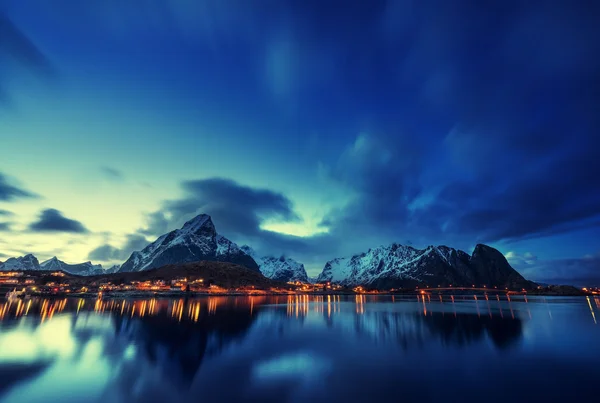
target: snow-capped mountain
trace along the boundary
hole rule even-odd
[[[35,256],[31,254],[27,254],[27,255],[19,257],[7,259],[3,264],[0,264],[0,270],[7,271],[11,271],[36,270],[40,270],[40,265],[38,260]]]
[[[118,265],[113,265],[113,266],[105,270],[104,274],[110,274],[118,272],[121,267],[121,265],[117,264]]]
[[[165,265],[201,261],[220,261],[238,264],[259,272],[258,264],[236,244],[217,233],[210,216],[202,214],[185,223],[183,227],[163,235],[140,251],[133,252],[129,259],[120,267],[119,272],[133,272],[157,268]]]
[[[106,273],[100,264],[95,265],[88,261],[83,263],[77,264],[68,264],[60,260],[56,256],[40,264],[40,269],[47,271],[63,271],[71,274],[87,276],[90,275],[104,274],[102,273]]]
[[[300,263],[290,258],[287,258],[283,256],[278,258],[270,256],[260,257],[257,254],[251,247],[246,245],[241,247],[242,251],[252,257],[259,266],[260,271],[264,276],[273,280],[286,282],[291,281],[297,281],[308,282],[308,277],[303,264]]]
[[[68,264],[55,257],[45,261],[40,264],[37,258],[32,253],[21,257],[9,258],[7,261],[0,265],[0,270],[7,271],[43,270],[44,271],[62,271],[76,275],[92,275],[105,273],[101,265],[95,265],[88,261],[80,264]]]
[[[328,281],[346,286],[365,285],[380,288],[426,285],[434,286],[441,285],[470,286],[474,284],[481,286],[521,287],[528,288],[533,284],[526,280],[510,266],[502,254],[494,248],[481,244],[477,245],[472,255],[446,246],[430,246],[425,249],[419,249],[394,243],[388,246],[382,246],[351,257],[335,259],[327,262],[322,272],[317,279],[320,282]]]

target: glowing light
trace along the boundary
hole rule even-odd
[[[594,311],[592,306],[590,300],[589,296],[586,296],[586,298],[592,317],[595,325],[597,323]]]

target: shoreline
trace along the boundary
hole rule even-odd
[[[103,293],[101,299],[127,299],[168,298],[190,298],[215,297],[239,297],[300,296],[379,296],[383,297],[404,296],[408,296],[417,297],[423,294],[415,291],[379,293],[329,292],[304,292],[288,293],[280,292],[248,293],[232,291],[233,292],[190,292],[166,291],[162,292],[150,291],[126,291],[122,292],[113,292]],[[30,293],[26,297],[35,298],[53,298],[51,299],[74,298],[98,299],[98,293],[92,292],[84,293],[56,293],[52,294],[38,293]],[[515,294],[493,293],[492,291],[491,295],[510,295],[512,299],[519,296],[528,297],[545,297],[549,296],[564,297],[580,297],[593,295],[582,293],[578,294],[574,293],[549,293],[531,292],[524,294]],[[471,293],[465,292],[458,293],[431,293],[423,295],[453,295],[456,296],[479,295],[485,295],[488,293],[482,292]]]

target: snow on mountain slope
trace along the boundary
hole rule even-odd
[[[241,247],[244,252],[252,257],[257,263],[261,272],[264,276],[273,280],[286,282],[293,281],[297,281],[308,282],[308,277],[303,264],[300,263],[290,258],[283,257],[277,258],[271,256],[259,257],[255,251],[249,246],[246,245]]]
[[[0,265],[0,270],[6,271],[33,270],[40,270],[40,265],[38,260],[35,256],[31,254],[26,255],[21,257],[7,259],[4,263]]]
[[[394,243],[388,246],[381,246],[351,257],[335,259],[326,263],[325,267],[317,279],[320,282],[328,281],[346,286],[368,285],[378,288],[409,287],[421,284],[434,286],[443,285],[469,286],[473,284],[521,287],[527,287],[531,284],[514,270],[497,250],[484,245],[477,245],[472,256],[462,251],[444,246],[430,246],[425,249],[419,249]]]
[[[0,270],[8,271],[9,270],[32,270],[55,271],[63,271],[71,274],[80,275],[91,275],[105,273],[101,265],[95,265],[88,261],[80,264],[68,264],[55,257],[43,262],[40,264],[37,258],[33,254],[29,254],[22,257],[12,258],[8,259],[4,264],[0,265]]]
[[[388,246],[383,246],[371,249],[364,253],[347,258],[338,258],[326,263],[322,273],[318,277],[318,282],[328,281],[348,286],[352,286],[362,284],[367,284],[380,277],[389,275],[414,280],[412,273],[415,267],[415,263],[423,254],[431,252],[428,250],[421,251],[409,246],[395,244]]]
[[[245,253],[233,242],[217,233],[210,216],[201,214],[184,224],[181,229],[177,229],[161,236],[142,250],[133,252],[129,259],[121,267],[118,272],[132,272],[152,269],[166,265],[199,261],[218,261],[229,262],[241,265],[255,271],[260,270],[257,264],[250,256]]]
[[[68,264],[60,260],[56,256],[40,264],[40,269],[47,271],[63,271],[71,274],[87,276],[90,275],[104,274],[102,273],[106,273],[100,264],[94,265],[90,261],[78,264]]]

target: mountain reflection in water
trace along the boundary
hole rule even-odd
[[[0,402],[89,402],[234,401],[279,402],[305,399],[335,401],[397,397],[427,401],[445,398],[443,391],[460,393],[461,400],[477,399],[477,391],[490,387],[501,388],[485,400],[508,399],[517,396],[568,396],[569,388],[586,389],[600,354],[595,314],[600,308],[600,299],[538,298],[534,300],[491,296],[391,297],[357,295],[353,296],[300,296],[210,297],[194,299],[108,300],[63,299],[59,300],[36,299],[0,302]],[[562,380],[547,387],[536,371],[550,369]]]

